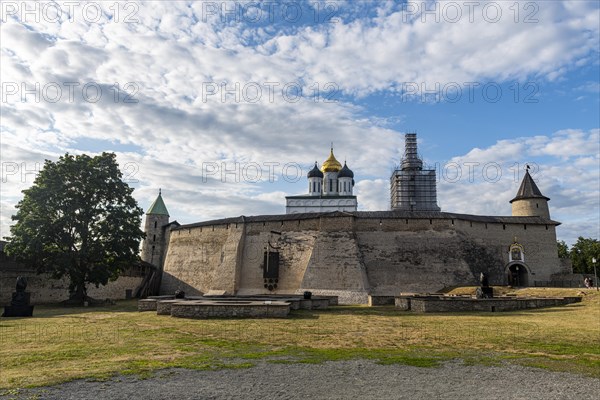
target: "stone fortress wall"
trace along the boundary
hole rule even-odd
[[[233,218],[183,226],[172,230],[165,260],[161,293],[171,293],[180,288],[190,295],[218,291],[234,294],[299,293],[307,289],[314,293],[339,295],[342,303],[367,303],[367,295],[393,295],[402,292],[433,292],[449,286],[477,284],[480,272],[485,272],[493,285],[507,284],[508,248],[516,239],[525,249],[525,265],[531,282],[551,280],[551,275],[561,272],[556,245],[555,221],[541,217],[488,217],[436,212],[413,212],[383,211],[379,212],[352,212],[276,215]],[[279,250],[280,265],[277,289],[270,291],[263,286],[263,255],[268,241]]]
[[[304,208],[287,208],[287,214],[232,218],[181,226],[170,231],[169,241],[164,243],[162,293],[172,293],[179,288],[193,295],[214,292],[236,294],[299,293],[308,290],[318,294],[340,296],[340,303],[368,303],[368,295],[391,296],[406,292],[435,292],[446,287],[478,284],[480,273],[486,273],[490,284],[525,286],[551,281],[553,276],[565,271],[558,258],[555,229],[558,222],[551,220],[547,202],[551,199],[542,194],[530,174],[528,166],[516,196],[511,200],[513,216],[481,216],[441,212],[438,206],[434,171],[425,170],[418,154],[416,133],[406,134],[405,154],[399,167],[392,173],[390,199],[392,211],[357,212],[339,208],[335,211],[310,213]],[[320,171],[316,165],[307,175],[312,188],[323,186],[323,195],[336,187],[335,178],[352,179],[354,173],[336,160],[332,150]],[[279,263],[268,269],[266,251],[276,253],[272,262]],[[306,200],[311,196],[287,196],[286,200]],[[311,195],[320,199],[321,192],[308,189]]]
[[[69,281],[67,278],[59,279],[52,279],[49,274],[38,274],[34,271],[21,266],[17,269],[0,269],[0,304],[10,304],[12,294],[15,290],[15,286],[17,277],[22,276],[26,277],[28,282],[27,291],[31,293],[31,304],[37,304],[54,303],[67,300],[69,296]],[[125,299],[127,290],[131,290],[132,295],[143,280],[143,276],[120,276],[116,281],[109,281],[107,285],[96,288],[92,283],[87,286],[87,294],[93,298],[100,300],[109,299],[114,300]]]

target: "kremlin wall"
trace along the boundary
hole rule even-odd
[[[332,152],[325,163],[324,175],[312,170],[308,196],[288,196],[288,213],[281,215],[243,216],[183,225],[169,222],[169,216],[160,194],[147,213],[146,231],[147,238],[143,245],[143,260],[163,269],[160,294],[171,294],[180,289],[188,295],[211,294],[296,294],[310,291],[316,294],[337,295],[341,304],[367,304],[368,295],[395,295],[408,292],[434,292],[447,287],[478,284],[480,272],[486,273],[492,285],[532,286],[539,282],[550,281],[553,275],[565,272],[558,258],[555,229],[559,222],[551,220],[547,203],[549,198],[542,195],[527,170],[515,199],[511,200],[513,211],[512,216],[482,216],[441,212],[437,206],[435,179],[428,170],[423,170],[416,148],[416,134],[408,134],[405,154],[400,168],[392,173],[390,210],[372,212],[350,211],[340,202],[340,209],[323,212],[302,212],[308,206],[289,202],[303,197],[311,199],[310,207],[322,207],[325,200],[343,194],[343,186],[336,180],[343,169]],[[323,187],[314,189],[313,180]],[[341,173],[345,178],[352,171]],[[336,183],[341,190],[336,193]]]

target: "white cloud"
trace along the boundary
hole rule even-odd
[[[2,82],[43,88],[56,83],[64,90],[59,102],[49,101],[47,95],[37,102],[31,94],[24,103],[20,92],[2,101],[2,162],[30,163],[84,150],[82,143],[101,143],[118,152],[120,165],[131,163],[138,168],[136,197],[143,207],[153,200],[157,187],[163,187],[168,208],[177,219],[196,220],[243,214],[283,212],[283,193],[303,192],[304,184],[286,184],[280,168],[289,161],[306,167],[326,158],[330,141],[334,141],[336,157],[346,159],[356,175],[360,209],[388,209],[388,177],[402,146],[402,138],[379,116],[363,116],[365,111],[346,98],[332,104],[306,96],[296,102],[286,101],[281,90],[286,83],[300,82],[305,95],[334,81],[342,92],[363,95],[381,92],[393,95],[402,82],[470,82],[478,80],[559,79],[572,68],[597,57],[599,30],[597,7],[593,2],[540,2],[536,16],[541,23],[516,25],[508,9],[499,23],[490,24],[477,17],[473,23],[464,18],[455,24],[446,21],[421,23],[419,15],[407,21],[399,3],[384,2],[375,9],[355,2],[340,3],[336,22],[315,25],[241,24],[231,21],[222,24],[220,15],[206,15],[206,2],[143,2],[133,17],[140,23],[122,23],[129,10],[121,9],[121,23],[108,18],[112,11],[103,2],[104,13],[97,24],[84,20],[80,6],[71,17],[64,12],[59,23],[25,21],[9,18],[0,25]],[[507,203],[519,183],[509,179],[511,164],[535,161],[540,165],[539,185],[545,191],[549,189],[559,217],[582,218],[593,204],[594,188],[587,189],[598,165],[598,132],[572,130],[517,139],[508,139],[450,160],[457,162],[498,162],[506,173],[498,183],[478,182],[439,185],[440,205],[449,211],[493,214],[510,212]],[[248,183],[203,179],[203,165],[216,162],[231,165],[257,163],[267,172],[266,163],[278,163],[274,182]],[[255,105],[243,98],[239,103],[213,94],[205,99],[207,84],[221,85],[225,81],[229,89],[255,82],[260,84],[264,94]],[[7,233],[7,218],[27,183],[12,179],[2,184],[2,234]],[[103,94],[98,102],[84,101],[81,90],[85,84],[98,84]],[[278,82],[273,102],[269,99],[266,82]],[[77,82],[73,100],[68,98],[67,82]],[[124,103],[129,93],[138,103]],[[137,151],[121,150],[132,145]],[[513,2],[499,3],[508,8]]]
[[[359,202],[359,210],[363,211],[386,210],[390,208],[390,196],[389,179],[375,179],[371,180],[367,179],[362,179],[357,182],[354,189],[354,193],[357,197]]]
[[[475,149],[463,156],[455,157],[450,161],[462,166],[463,172],[462,178],[456,182],[450,182],[442,177],[438,186],[438,200],[444,211],[490,215],[510,215],[510,207],[509,200],[516,194],[524,172],[523,168],[528,162],[533,166],[532,175],[542,193],[552,199],[549,203],[551,218],[563,222],[558,232],[560,237],[572,244],[579,235],[597,237],[600,226],[600,164],[599,131],[595,129],[588,131],[571,129],[556,132],[545,136],[523,137],[507,140],[502,140],[485,149]],[[502,176],[496,183],[496,165],[501,166]],[[468,166],[473,168],[473,182],[469,181]],[[486,176],[484,166],[490,166]]]

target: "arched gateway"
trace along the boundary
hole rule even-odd
[[[508,285],[516,287],[525,287],[529,286],[529,280],[530,272],[528,267],[523,262],[517,261],[507,263],[506,270],[507,281]]]

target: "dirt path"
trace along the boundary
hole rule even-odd
[[[108,399],[265,399],[412,399],[525,399],[556,400],[573,399],[595,399],[600,390],[600,380],[567,373],[550,372],[546,370],[510,365],[500,367],[466,366],[459,362],[449,362],[438,368],[420,368],[401,365],[378,365],[366,360],[328,362],[321,364],[271,364],[262,362],[249,369],[198,371],[176,369],[159,371],[151,378],[142,380],[132,377],[118,377],[106,382],[75,381],[57,386],[22,391],[17,395],[8,395],[0,398],[26,398],[91,400]]]

